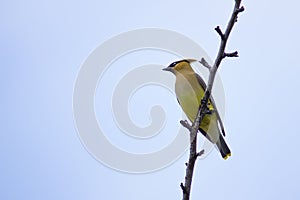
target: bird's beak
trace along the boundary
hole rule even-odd
[[[164,68],[161,70],[168,71],[172,72],[174,70],[170,67],[165,67],[167,68]]]

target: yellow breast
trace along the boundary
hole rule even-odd
[[[204,88],[202,88],[194,74],[176,74],[175,92],[178,100],[184,112],[187,116],[190,121],[194,122],[195,119],[205,91]],[[219,131],[217,123],[217,117],[215,112],[209,115],[205,115],[205,116],[200,126],[200,128],[204,130],[210,137],[214,144],[219,136]],[[210,111],[214,109],[209,101],[209,106]]]

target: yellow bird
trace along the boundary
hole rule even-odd
[[[200,105],[206,89],[206,85],[202,78],[196,73],[195,73],[190,64],[192,62],[196,60],[181,60],[172,63],[168,67],[163,69],[163,70],[172,72],[176,77],[175,88],[176,97],[179,103],[188,118],[192,122],[194,122]],[[224,159],[227,159],[231,154],[230,150],[225,141],[223,135],[225,136],[225,132],[224,127],[212,96],[210,97],[208,104],[208,108],[210,112],[205,115],[200,125],[199,130],[210,142],[216,145],[221,154]]]

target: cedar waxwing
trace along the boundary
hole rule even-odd
[[[197,61],[191,59],[189,60],[181,60],[173,63],[163,70],[172,72],[176,76],[175,89],[176,96],[179,103],[189,120],[193,123],[195,119],[200,105],[206,89],[206,85],[202,78],[196,73],[195,73],[190,64],[192,62]],[[230,150],[225,141],[223,137],[225,134],[224,127],[212,96],[211,96],[208,103],[208,108],[211,112],[205,115],[200,125],[199,130],[210,142],[216,145],[221,154],[224,159],[227,159],[231,154]]]

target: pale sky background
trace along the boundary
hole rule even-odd
[[[233,0],[169,1],[114,1],[13,1],[1,1],[0,12],[0,122],[1,126],[0,137],[0,199],[70,199],[74,200],[117,199],[143,200],[164,199],[182,199],[179,183],[184,180],[186,154],[169,167],[152,173],[136,175],[118,172],[105,166],[93,158],[85,149],[79,139],[73,119],[72,102],[74,83],[81,65],[90,53],[103,42],[120,33],[134,29],[148,27],[156,27],[175,31],[187,36],[201,45],[213,60],[218,50],[219,38],[214,31],[215,25],[220,25],[224,29],[233,7]],[[219,72],[222,79],[226,97],[226,111],[225,124],[228,135],[227,140],[234,155],[224,162],[215,150],[208,158],[197,162],[192,192],[192,199],[299,199],[300,177],[299,173],[300,163],[298,152],[300,144],[300,133],[298,128],[300,108],[299,104],[300,66],[298,60],[300,49],[300,17],[298,9],[300,5],[297,1],[243,1],[246,11],[241,14],[229,40],[228,51],[238,50],[240,55],[239,59],[227,59],[223,62]],[[168,101],[172,102],[174,109],[166,115],[171,117],[178,114],[179,108],[170,94]],[[135,100],[150,100],[153,96],[143,92]],[[163,64],[169,63],[173,60],[163,59]],[[144,113],[136,113],[142,118]]]

